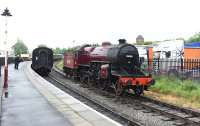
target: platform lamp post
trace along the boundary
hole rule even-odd
[[[5,22],[5,43],[4,41],[5,49],[5,58],[4,73],[4,80],[3,91],[5,94],[5,98],[9,97],[8,96],[8,64],[7,60],[8,58],[7,43],[7,17],[8,17],[12,16],[8,9],[7,7],[2,14],[0,15],[5,16],[6,21]]]

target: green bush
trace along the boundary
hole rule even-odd
[[[63,70],[64,61],[62,60],[60,61],[57,63],[56,62],[56,67],[61,70]]]
[[[190,80],[181,80],[177,78],[175,78],[169,79],[168,77],[164,76],[158,76],[160,77],[155,77],[156,83],[155,85],[151,86],[150,90],[152,90],[152,91],[164,94],[168,94],[176,96],[185,98],[191,101],[200,101],[200,86],[197,82]]]

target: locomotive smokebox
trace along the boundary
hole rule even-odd
[[[119,44],[126,44],[126,39],[119,39],[118,42],[119,40]]]

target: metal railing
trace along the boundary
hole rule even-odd
[[[170,76],[174,76],[178,77],[182,79],[199,79],[200,81],[200,59],[153,59],[148,61],[146,60],[141,64],[141,68],[146,71],[149,72],[154,75],[162,75],[164,74]]]

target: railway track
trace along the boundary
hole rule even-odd
[[[182,108],[169,104],[158,101],[150,98],[144,97],[136,97],[132,95],[128,94],[124,94],[127,96],[123,96],[120,98],[118,98],[118,102],[120,102],[127,105],[128,106],[130,106],[137,110],[141,111],[144,113],[152,113],[152,116],[161,116],[166,117],[161,120],[165,121],[169,121],[174,122],[173,125],[182,126],[200,126],[200,112],[184,108]],[[124,119],[126,123],[126,125],[143,125],[142,122],[139,123],[134,119],[125,114],[120,112],[115,109],[113,109],[109,106],[105,104],[98,101],[98,100],[88,96],[82,92],[76,89],[72,89],[72,88],[73,87],[69,87],[67,88],[71,88],[70,90],[73,90],[73,92],[78,93],[80,96],[87,97],[85,98],[93,102],[98,106],[100,106],[104,108],[104,110],[108,111],[108,110],[114,114],[113,112],[115,112],[116,113],[119,118],[120,116]],[[101,91],[104,96],[110,98],[108,97],[113,98],[113,95],[107,92],[103,91]],[[63,73],[57,70],[53,72],[55,72],[63,75]],[[67,84],[63,84],[63,86],[67,86]],[[133,123],[137,122],[136,124]],[[51,76],[52,77],[55,75]]]
[[[136,97],[131,95],[129,98],[130,99],[130,103],[129,104],[132,102],[141,106],[142,107],[141,110],[145,110],[144,113],[155,113],[155,115],[158,115],[165,116],[168,117],[162,120],[166,121],[175,121],[177,122],[173,125],[182,126],[200,126],[200,113],[195,111],[183,108],[178,107],[170,104],[165,103],[149,98],[143,96],[139,97]],[[128,95],[130,95],[129,93]]]
[[[179,125],[187,125],[192,124],[200,126],[200,111],[196,111],[191,109],[179,107],[171,104],[162,102],[154,99],[142,96],[138,99],[142,99],[139,102],[142,104],[147,105],[147,107],[155,108],[159,112],[162,114],[167,114],[170,118],[172,120],[183,120],[183,123]]]
[[[142,124],[131,118],[130,118],[126,115],[125,115],[122,113],[118,111],[111,108],[105,104],[97,100],[96,100],[88,95],[86,95],[86,94],[79,91],[80,90],[75,89],[68,85],[60,81],[52,75],[50,73],[49,78],[50,79],[46,78],[47,80],[52,79],[54,82],[55,85],[55,82],[60,85],[59,87],[63,90],[67,92],[68,93],[73,94],[71,95],[77,98],[83,102],[87,104],[89,103],[91,105],[92,103],[92,106],[98,107],[99,110],[105,114],[111,116],[111,118],[122,123],[123,125],[130,126],[142,126]],[[57,84],[56,86],[58,86]]]

